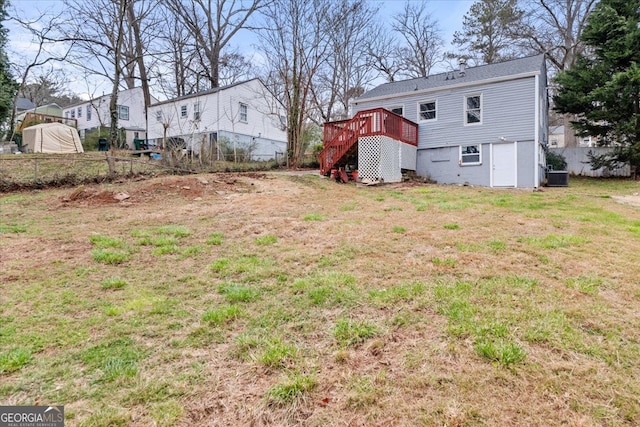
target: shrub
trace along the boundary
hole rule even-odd
[[[556,170],[560,171],[562,170],[566,170],[567,164],[565,157],[559,154],[554,153],[549,151],[546,155],[546,161],[548,170]]]

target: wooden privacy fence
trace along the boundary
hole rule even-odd
[[[602,147],[565,147],[561,148],[550,148],[549,151],[564,157],[567,164],[567,169],[571,175],[594,177],[631,177],[631,171],[628,165],[618,169],[603,168],[592,170],[589,161],[588,154],[590,151],[598,155],[604,154],[612,150],[610,148]]]

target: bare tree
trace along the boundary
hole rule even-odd
[[[161,53],[154,71],[159,87],[168,98],[180,97],[197,91],[197,82],[195,78],[197,67],[197,58],[192,34],[177,20],[168,8],[162,8],[160,12],[162,21],[166,23],[157,34],[158,49]]]
[[[23,85],[19,93],[20,96],[30,100],[34,105],[39,106],[45,105],[51,103],[56,103],[61,106],[65,106],[69,104],[82,101],[82,99],[67,90],[69,79],[64,69],[54,67],[50,63],[49,66],[40,69],[36,72],[31,73],[27,83]]]
[[[529,2],[524,2],[526,21],[522,41],[523,49],[532,53],[545,53],[552,66],[552,73],[571,68],[579,55],[585,52],[585,46],[581,39],[582,32],[586,25],[588,18],[598,0],[536,0]],[[577,142],[575,132],[570,122],[576,120],[574,116],[565,114],[563,117],[566,147],[576,146]]]
[[[192,37],[199,64],[199,70],[208,81],[210,88],[220,87],[220,71],[224,48],[228,46],[232,38],[242,29],[247,27],[250,17],[269,3],[270,0],[163,0],[163,2],[174,15],[176,19],[186,27]]]
[[[126,82],[131,81],[126,74],[135,65],[135,61],[125,57],[125,53],[128,49],[125,45],[126,37],[124,33],[126,26],[126,10],[129,3],[136,0],[80,0],[65,0],[65,5],[67,16],[67,23],[62,28],[64,39],[75,42],[74,54],[68,59],[71,64],[91,75],[107,78],[113,82],[116,68],[119,78],[116,83],[120,85],[120,77]]]
[[[377,37],[377,29],[372,25],[376,12],[365,0],[338,0],[334,6],[332,14],[326,18],[329,22],[328,34],[330,47],[327,53],[327,60],[318,74],[317,84],[313,86],[313,96],[315,105],[319,112],[322,122],[345,117],[349,114],[349,101],[358,96],[364,91],[364,87],[374,78],[367,53],[371,40]]]
[[[402,58],[400,45],[394,33],[382,31],[370,39],[367,47],[367,51],[369,66],[383,76],[389,82],[394,82],[401,68]]]
[[[236,51],[228,50],[223,53],[220,60],[219,81],[221,86],[229,85],[252,78],[257,74],[252,63],[245,57]]]
[[[33,42],[37,47],[32,50],[33,54],[24,66],[20,67],[20,82],[18,88],[14,96],[13,104],[15,107],[18,94],[22,92],[27,84],[30,77],[31,72],[51,63],[66,61],[73,46],[73,43],[64,46],[62,50],[56,51],[55,46],[60,45],[60,40],[55,36],[62,21],[61,15],[57,15],[47,18],[44,12],[32,20],[24,20],[19,17],[19,13],[14,11],[12,19],[31,34]],[[16,112],[14,107],[11,113],[9,128],[13,134],[14,130]]]
[[[584,28],[597,0],[537,0],[523,2],[527,18],[525,22],[527,31],[522,35],[523,48],[534,53],[545,53],[555,70],[565,70],[573,65],[578,55],[584,52],[586,46],[580,40]]]
[[[306,148],[304,134],[312,112],[312,89],[320,67],[324,64],[329,46],[327,42],[329,32],[326,26],[325,16],[329,15],[331,4],[329,0],[311,0],[307,1],[289,0],[277,0],[265,7],[266,28],[259,33],[264,54],[269,58],[267,83],[275,94],[282,100],[286,110],[287,156],[290,167],[298,167]]]
[[[401,73],[409,77],[427,77],[430,73],[432,67],[444,59],[443,50],[443,42],[437,21],[433,19],[427,10],[428,3],[424,2],[413,3],[407,2],[403,11],[395,16],[392,23],[393,30],[406,42],[401,46],[400,51],[404,67]]]

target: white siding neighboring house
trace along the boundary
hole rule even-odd
[[[118,127],[125,129],[127,146],[132,149],[134,148],[134,139],[145,139],[146,123],[143,92],[141,87],[131,88],[118,92]],[[75,119],[77,123],[77,128],[81,138],[83,141],[86,132],[100,127],[106,128],[110,128],[110,116],[109,107],[111,96],[110,94],[79,103],[63,108],[62,115],[67,119]],[[152,103],[159,101],[152,97]]]
[[[365,93],[352,103],[353,114],[376,108],[391,110],[418,124],[418,139],[416,173],[440,183],[476,185],[494,187],[537,187],[544,181],[546,164],[544,148],[548,140],[548,104],[546,88],[546,69],[544,56],[540,55],[500,63],[457,70],[421,78],[383,84]]]
[[[565,137],[564,133],[565,129],[564,125],[560,125],[556,126],[549,126],[549,148],[561,148],[565,146]]]
[[[149,143],[160,147],[164,138],[184,141],[185,146],[189,151],[211,150],[220,158],[219,142],[250,152],[252,160],[267,160],[275,158],[277,153],[286,153],[286,133],[283,120],[284,114],[282,106],[258,78],[247,81],[217,88],[153,104],[149,110]]]

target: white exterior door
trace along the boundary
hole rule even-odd
[[[492,185],[495,187],[516,187],[516,167],[517,163],[516,154],[516,143],[504,143],[502,144],[493,144],[492,151]]]

